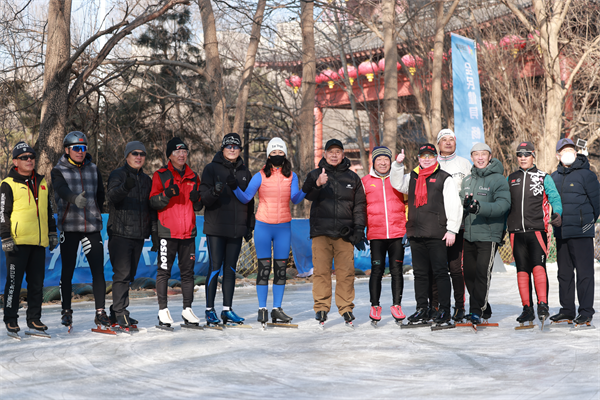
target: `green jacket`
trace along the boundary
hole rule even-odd
[[[473,198],[481,204],[479,214],[466,213],[464,239],[473,242],[477,241],[486,242],[501,242],[505,227],[506,215],[510,209],[511,201],[510,191],[507,180],[503,175],[504,169],[502,163],[494,157],[488,166],[482,170],[472,166],[471,174],[462,181],[460,196],[462,201],[468,195],[473,194]]]

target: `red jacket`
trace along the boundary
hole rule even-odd
[[[366,196],[367,206],[367,239],[371,240],[376,239],[385,239],[400,238],[404,236],[406,232],[406,219],[404,195],[392,188],[389,176],[382,178],[376,175],[373,169],[370,174],[363,177],[362,180]]]
[[[183,177],[177,172],[169,161],[168,165],[155,172],[152,179],[152,188],[150,194],[150,204],[154,209],[158,210],[158,237],[163,238],[186,239],[195,237],[197,233],[196,226],[196,216],[194,212],[194,205],[190,199],[190,192],[198,189],[200,182],[198,175],[186,164],[185,167],[185,172]],[[164,193],[165,190],[172,182],[179,186],[179,195],[169,199]],[[201,204],[199,200],[196,204]]]

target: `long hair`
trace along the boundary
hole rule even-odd
[[[286,157],[281,167],[281,171],[283,175],[287,178],[291,177],[292,170],[292,166],[290,161]],[[263,169],[264,175],[268,178],[271,176],[272,172],[272,168],[274,167],[269,157],[267,157],[267,160],[265,165]]]

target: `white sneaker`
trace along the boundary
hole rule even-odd
[[[188,323],[193,324],[197,324],[200,322],[199,318],[195,315],[191,307],[188,307],[182,310],[182,318]]]
[[[166,309],[159,310],[158,317],[161,323],[166,324],[173,324],[174,322],[168,309],[169,308],[164,308]]]

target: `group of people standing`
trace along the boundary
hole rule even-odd
[[[147,148],[139,141],[126,143],[124,165],[111,172],[105,192],[100,172],[87,152],[87,137],[81,132],[71,132],[63,139],[65,153],[50,173],[58,212],[55,224],[47,181],[35,171],[35,151],[22,141],[13,150],[13,167],[0,188],[0,232],[8,268],[3,319],[9,332],[17,332],[19,292],[25,273],[28,285],[27,327],[42,331],[48,328],[40,321],[43,283],[45,247],[55,248],[60,240],[62,324],[70,327],[74,321],[71,306],[72,281],[80,244],[91,268],[96,311],[94,321],[98,326],[130,328],[139,322],[129,316],[129,286],[133,282],[145,239],[152,238],[152,251],[158,251],[156,280],[159,325],[169,327],[174,321],[168,308],[167,289],[173,263],[178,258],[183,299],[182,317],[185,324],[198,325],[200,320],[193,311],[196,213],[204,208],[204,232],[207,238],[210,265],[206,283],[206,323],[244,323],[232,308],[237,263],[243,240],[254,240],[258,262],[257,282],[258,321],[264,324],[269,318],[267,306],[269,276],[273,272],[271,320],[288,324],[292,319],[282,308],[291,238],[291,202],[311,201],[310,226],[314,272],[313,291],[315,318],[323,325],[332,306],[332,265],[336,276],[335,302],[346,323],[354,321],[354,247],[361,249],[370,241],[372,266],[369,284],[371,308],[370,319],[379,321],[383,312],[380,304],[382,277],[388,257],[392,289],[391,315],[399,322],[406,318],[402,309],[404,249],[407,237],[412,250],[417,310],[407,318],[411,324],[433,319],[438,325],[467,319],[475,324],[492,316],[488,295],[494,258],[507,228],[515,258],[523,312],[517,319],[521,323],[535,319],[532,287],[536,290],[538,318],[549,317],[547,263],[549,223],[553,225],[557,242],[561,309],[551,320],[575,319],[578,324],[592,321],[594,280],[593,253],[594,224],[600,213],[600,185],[585,155],[578,154],[571,139],[561,139],[557,146],[558,169],[550,176],[535,167],[535,148],[527,141],[517,146],[518,170],[505,179],[503,166],[485,143],[476,143],[471,150],[471,162],[456,155],[456,136],[450,129],[441,130],[436,143],[419,146],[417,167],[406,173],[403,149],[393,162],[392,150],[380,146],[372,149],[372,170],[361,179],[351,168],[341,140],[329,140],[317,169],[310,172],[301,187],[288,158],[286,142],[277,137],[268,142],[266,166],[252,176],[240,156],[242,143],[238,133],[225,135],[221,148],[199,176],[188,164],[189,148],[180,138],[172,138],[166,145],[167,164],[150,177],[143,171]],[[105,312],[104,250],[101,236],[104,199],[109,204],[108,247],[113,270],[112,306]],[[215,305],[218,277],[222,273],[223,305],[219,320]],[[578,310],[576,318],[574,269],[577,273]],[[465,311],[465,286],[470,295],[469,314]],[[451,313],[451,296],[454,289],[454,309]],[[254,199],[257,193],[259,201],[255,214]]]

